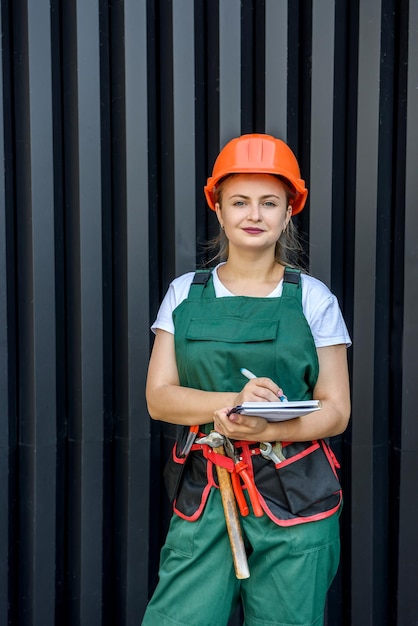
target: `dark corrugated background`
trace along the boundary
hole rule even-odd
[[[156,581],[159,549],[170,517],[160,472],[172,441],[173,429],[149,422],[144,399],[144,385],[151,341],[149,326],[171,278],[204,261],[203,242],[216,231],[213,216],[206,208],[202,189],[220,145],[244,132],[270,132],[287,140],[298,157],[310,191],[308,206],[297,220],[309,251],[311,272],[326,282],[338,297],[355,344],[350,351],[353,406],[351,427],[333,445],[343,465],[344,496],[342,566],[329,598],[328,625],[417,626],[418,536],[416,532],[418,459],[417,380],[418,318],[417,174],[418,152],[418,0],[206,0],[49,0],[1,0],[0,143],[4,165],[0,182],[0,626],[125,626],[139,623],[148,597]]]

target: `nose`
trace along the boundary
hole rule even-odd
[[[249,205],[248,218],[254,221],[259,221],[260,219],[260,207],[258,203],[252,203]]]

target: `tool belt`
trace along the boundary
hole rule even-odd
[[[336,512],[342,503],[342,494],[337,472],[339,465],[327,442],[322,440],[307,442],[282,443],[283,459],[279,464],[263,457],[259,442],[234,441],[234,445],[246,469],[246,474],[252,481],[262,509],[279,526],[288,526],[321,519],[328,517]],[[218,488],[215,465],[220,465],[232,473],[238,471],[232,459],[218,454],[206,444],[194,444],[186,457],[179,456],[189,429],[184,427],[173,449],[172,454],[167,463],[164,473],[167,490],[175,513],[187,521],[195,521],[202,515],[211,488]],[[248,491],[244,483],[241,488]],[[237,478],[231,482],[237,484]]]

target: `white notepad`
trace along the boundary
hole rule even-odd
[[[316,400],[310,400],[308,401],[295,401],[273,402],[246,402],[233,408],[231,413],[237,413],[245,415],[253,415],[263,417],[271,422],[289,420],[321,409],[320,401]]]

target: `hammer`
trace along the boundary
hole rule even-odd
[[[245,579],[250,577],[250,575],[246,553],[236,504],[235,495],[232,487],[231,478],[228,470],[220,466],[216,465],[217,474],[224,512],[234,565],[236,577],[239,579]],[[218,454],[225,456],[224,443],[225,439],[223,435],[213,430],[209,435],[196,440],[196,443],[205,444],[209,445]]]

